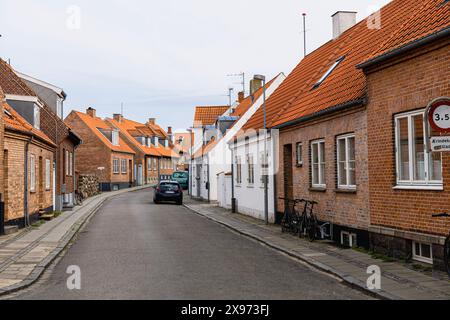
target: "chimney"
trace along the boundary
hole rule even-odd
[[[356,24],[356,16],[357,12],[347,11],[339,11],[332,15],[333,29],[333,39],[337,39],[343,33],[347,30],[352,27]]]
[[[154,125],[156,122],[156,118],[149,118],[148,123],[152,125]]]
[[[258,80],[252,79],[250,82],[250,95],[254,95],[256,91],[258,91],[262,86],[262,80]]]
[[[93,118],[96,118],[96,109],[90,107],[86,110],[86,114]]]
[[[244,92],[242,91],[238,93],[238,102],[240,103],[245,99]]]
[[[121,123],[123,120],[123,115],[121,114],[113,114],[113,119],[118,122]]]
[[[169,126],[167,132],[168,134],[168,138],[171,143],[173,143],[173,135],[172,128],[173,127]]]

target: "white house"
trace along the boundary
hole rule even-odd
[[[217,117],[214,125],[205,126],[203,130],[202,141],[202,145],[194,155],[193,175],[195,183],[195,188],[193,183],[192,193],[195,197],[210,201],[219,201],[219,204],[225,207],[229,207],[231,202],[231,188],[232,154],[229,144],[228,144],[243,127],[252,116],[263,104],[264,98],[263,93],[262,82],[252,80],[251,85],[251,94],[245,98],[240,94],[238,103],[233,106],[222,115]],[[265,85],[266,100],[272,94],[285,79],[285,75],[281,73]],[[230,195],[228,201],[224,195]]]

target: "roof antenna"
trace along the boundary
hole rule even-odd
[[[121,106],[121,113],[122,117],[124,114],[123,115],[124,108],[124,104],[122,101]]]
[[[303,19],[303,34],[304,40],[303,38],[304,42],[303,44],[304,52],[304,56],[305,58],[307,54],[306,43],[306,15],[307,15],[306,13],[302,13]]]
[[[241,84],[243,89],[244,97],[245,95],[245,73],[243,72],[236,74],[229,74],[226,76],[231,77],[242,77],[242,82],[241,82],[237,84]]]

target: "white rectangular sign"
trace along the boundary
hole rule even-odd
[[[439,137],[431,137],[431,148],[433,152],[445,152],[445,151],[449,152],[450,150],[450,136],[441,136]]]

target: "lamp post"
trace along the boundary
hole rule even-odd
[[[268,167],[267,144],[267,126],[266,103],[266,79],[264,75],[255,75],[253,80],[261,81],[263,86],[263,102],[262,109],[263,107],[264,131],[264,146],[263,165],[264,195],[264,210],[265,222],[267,226],[269,224],[268,211]]]
[[[192,128],[188,128],[187,130],[190,134],[190,150],[189,155],[190,159],[189,174],[190,178],[189,179],[189,194],[192,199],[193,189],[192,191],[193,185],[192,186],[193,174],[193,158],[192,160],[193,152],[193,130]]]

